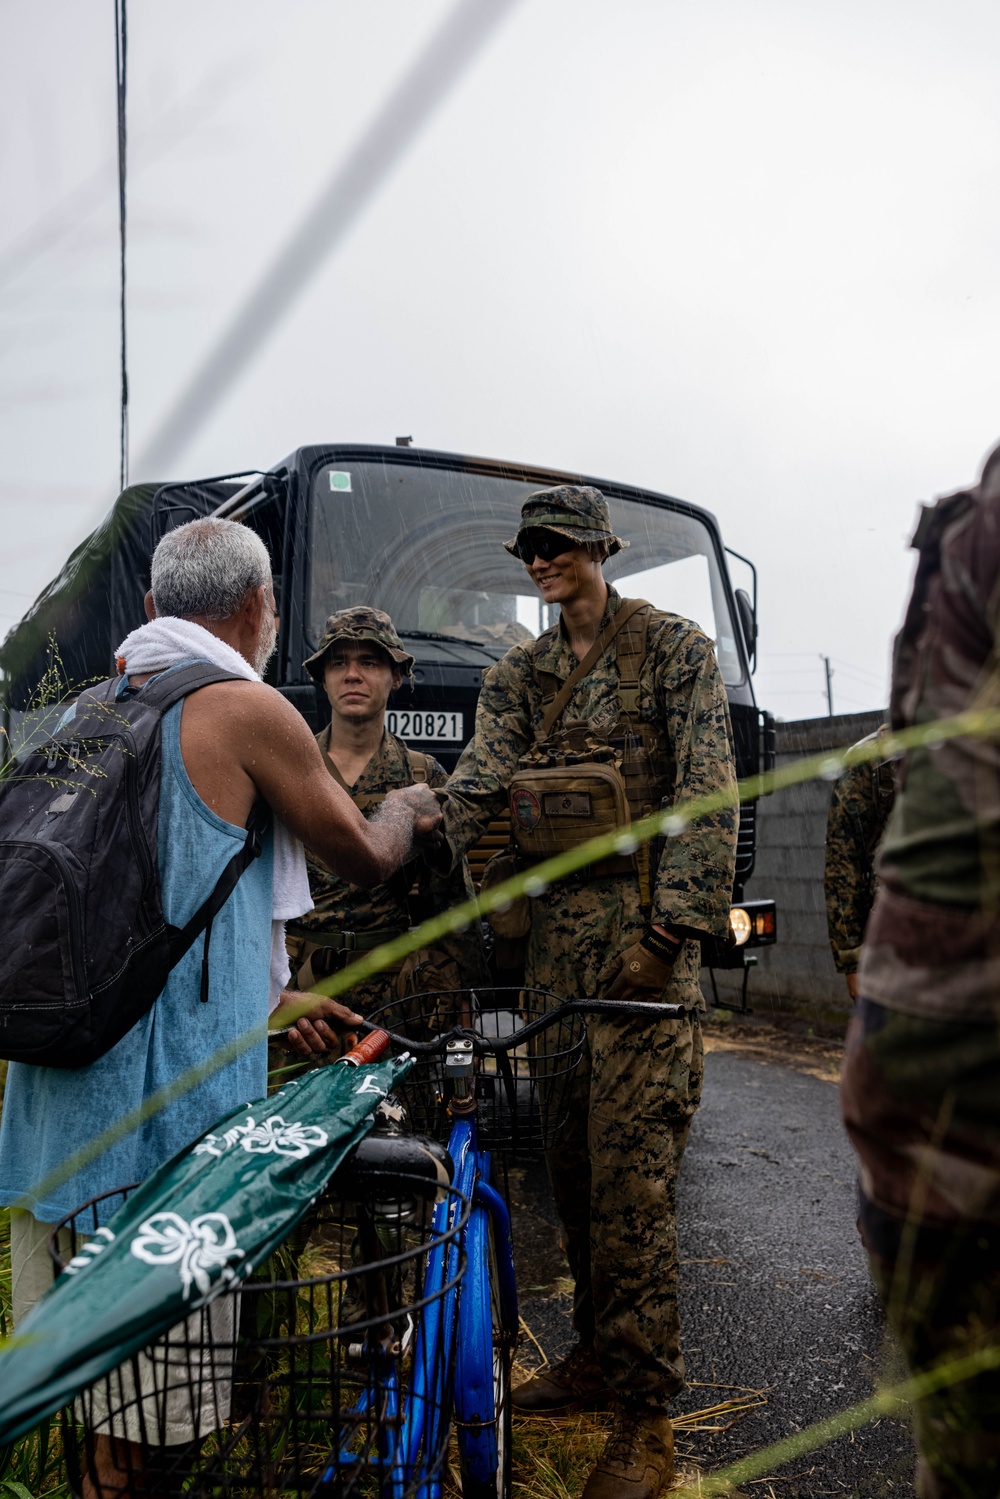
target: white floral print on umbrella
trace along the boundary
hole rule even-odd
[[[305,1125],[297,1121],[287,1123],[279,1116],[274,1116],[259,1125],[255,1125],[246,1131],[239,1143],[244,1150],[253,1153],[275,1153],[302,1159],[308,1156],[312,1150],[327,1144],[327,1133],[317,1126]]]
[[[207,1154],[217,1158],[237,1143],[246,1151],[258,1154],[275,1153],[302,1159],[328,1142],[328,1134],[317,1126],[305,1125],[299,1121],[286,1122],[280,1115],[257,1124],[249,1115],[246,1120],[226,1131],[222,1138],[209,1133],[194,1148],[193,1155]]]
[[[230,1260],[242,1258],[244,1253],[238,1246],[230,1220],[222,1212],[211,1212],[200,1215],[188,1223],[172,1210],[155,1214],[142,1224],[130,1247],[133,1256],[151,1265],[178,1263],[185,1301],[189,1298],[192,1283],[204,1297],[211,1291],[214,1270],[225,1271]]]

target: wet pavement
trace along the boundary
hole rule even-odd
[[[733,1399],[750,1401],[757,1390],[763,1403],[733,1420],[731,1412],[679,1434],[678,1453],[708,1472],[867,1398],[877,1374],[900,1373],[891,1353],[886,1352],[879,1313],[855,1227],[854,1161],[839,1121],[836,1087],[788,1064],[761,1061],[759,1045],[753,1055],[714,1050],[707,1059],[705,1095],[691,1134],[680,1191],[682,1328],[691,1385],[677,1405],[679,1413]],[[822,1451],[775,1471],[773,1488],[766,1480],[746,1487],[747,1494],[797,1499],[825,1495],[912,1499],[913,1446],[904,1422],[884,1419],[834,1441]],[[511,1179],[522,1316],[549,1360],[559,1358],[572,1343],[566,1266],[557,1244],[545,1170],[534,1165]],[[525,1335],[518,1359],[528,1365],[537,1354]]]

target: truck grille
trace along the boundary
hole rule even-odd
[[[755,854],[755,838],[756,806],[754,802],[741,803],[738,829],[736,859],[736,874],[737,880],[748,878],[753,870]]]

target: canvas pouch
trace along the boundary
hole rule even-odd
[[[625,827],[630,820],[625,784],[621,773],[613,763],[584,762],[572,765],[519,769],[512,780],[509,794],[512,831],[519,854],[529,863],[535,863],[577,847],[595,837]]]

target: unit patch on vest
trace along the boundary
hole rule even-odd
[[[591,818],[592,814],[592,802],[590,793],[574,792],[555,792],[544,794],[542,802],[544,814],[549,817]]]
[[[528,789],[516,789],[511,794],[511,810],[514,821],[522,829],[530,831],[537,827],[542,815],[541,807],[537,796]]]

